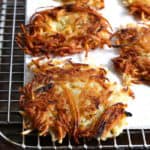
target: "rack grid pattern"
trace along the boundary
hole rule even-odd
[[[18,88],[24,84],[24,56],[23,52],[19,50],[16,44],[15,39],[16,34],[19,30],[19,26],[21,23],[25,23],[25,6],[26,0],[2,0],[0,3],[0,135],[10,142],[15,144],[23,148],[42,149],[114,149],[127,148],[146,149],[150,148],[150,130],[139,129],[141,130],[131,130],[127,129],[123,131],[123,132],[118,138],[110,139],[104,142],[98,142],[97,140],[93,140],[81,139],[80,144],[76,145],[69,137],[65,138],[62,144],[51,142],[51,137],[49,136],[44,137],[40,137],[35,133],[31,133],[30,135],[24,136],[20,134],[22,130],[22,119],[18,112],[19,110],[18,105],[19,93]]]

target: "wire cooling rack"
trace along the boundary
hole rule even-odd
[[[35,133],[31,133],[30,135],[24,136],[20,134],[22,130],[22,119],[18,112],[19,111],[18,104],[19,95],[18,88],[23,85],[24,81],[24,56],[23,52],[19,50],[16,44],[15,39],[16,34],[19,30],[19,25],[25,22],[25,6],[26,0],[1,0],[0,3],[0,135],[8,141],[19,146],[23,148],[36,149],[126,149],[130,148],[143,149],[150,149],[150,130],[139,129],[141,130],[131,130],[127,129],[123,131],[123,132],[118,138],[110,139],[104,142],[99,142],[96,140],[92,140],[90,141],[86,139],[81,139],[79,144],[77,145],[70,139],[66,137],[62,144],[54,143],[51,142],[51,137],[49,136],[44,137],[40,137]]]

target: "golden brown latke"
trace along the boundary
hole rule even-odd
[[[113,59],[113,62],[115,67],[119,72],[123,73],[123,82],[126,84],[130,84],[131,82],[135,83],[139,83],[144,82],[150,83],[150,27],[145,25],[146,26],[129,26],[125,28],[119,30],[112,36],[116,38],[116,44],[118,45],[120,52],[120,56],[116,58]]]
[[[131,14],[135,15],[137,17],[142,19],[143,20],[150,20],[150,0],[123,0],[125,4],[129,9]]]
[[[104,0],[59,0],[66,4],[74,3],[78,5],[86,5],[91,6],[95,8],[100,9],[104,8]]]
[[[35,129],[38,130],[40,135],[44,135],[51,134],[53,141],[58,141],[61,143],[67,134],[74,138],[77,143],[80,137],[97,138],[104,140],[111,137],[118,136],[122,131],[123,126],[125,123],[126,117],[132,115],[125,111],[127,104],[128,99],[133,96],[131,90],[123,88],[118,88],[115,84],[110,82],[106,77],[106,72],[103,68],[90,67],[89,65],[85,64],[72,63],[71,61],[58,62],[54,62],[54,60],[49,62],[41,63],[40,60],[34,60],[30,65],[31,70],[35,73],[34,79],[24,87],[21,90],[20,102],[20,106],[23,111],[22,114],[25,119],[24,127],[26,130],[22,133],[26,134]]]
[[[111,33],[109,32],[110,26],[107,20],[94,10],[88,7],[73,5],[66,5],[46,10],[40,12],[36,12],[31,18],[29,24],[25,26],[21,25],[22,32],[18,34],[16,39],[19,47],[26,53],[31,55],[38,56],[43,54],[48,55],[48,54],[59,55],[63,56],[81,52],[85,50],[87,53],[89,49],[94,49],[100,46],[102,49],[105,44],[110,45],[110,39]]]

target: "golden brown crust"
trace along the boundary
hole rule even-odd
[[[118,124],[119,124],[119,123],[121,119],[126,117],[126,115],[125,111],[126,105],[121,103],[116,103],[118,104],[115,104],[109,107],[102,113],[101,117],[96,120],[93,124],[92,128],[91,128],[87,131],[88,130],[84,131],[81,131],[79,135],[82,137],[102,137],[100,138],[106,137],[106,136],[108,132],[108,131],[112,131],[113,128]]]
[[[74,3],[78,5],[87,5],[95,8],[100,9],[104,8],[104,0],[60,0],[64,3],[67,4]]]
[[[107,20],[94,10],[86,6],[70,5],[66,5],[64,6],[58,7],[51,9],[45,10],[40,12],[36,12],[31,18],[29,24],[25,26],[21,25],[22,32],[18,34],[16,39],[19,47],[26,53],[35,56],[52,54],[55,55],[59,55],[63,56],[81,52],[84,51],[88,52],[88,50],[93,49],[100,47],[102,48],[105,44],[109,45],[110,39],[110,26]]]
[[[149,12],[150,8],[150,1],[148,0],[124,0],[127,5],[128,9],[129,7],[130,13],[139,18],[143,20],[150,20],[150,10]]]
[[[139,83],[144,82],[149,83],[150,79],[150,27],[148,26],[139,26],[135,27],[128,27],[124,29],[122,29],[118,31],[114,34],[114,37],[117,38],[116,43],[120,49],[120,56],[116,58],[113,59],[113,62],[115,67],[119,72],[123,73],[123,82],[126,84],[130,84],[131,82],[135,83]]]
[[[81,64],[73,63],[70,61],[66,61],[65,63],[61,63],[57,62],[57,65],[51,62],[42,64],[40,64],[39,60],[34,60],[30,65],[30,67],[35,74],[36,75],[34,79],[24,87],[21,89],[20,106],[24,112],[25,122],[25,129],[37,129],[40,133],[40,135],[46,135],[50,132],[54,134],[55,139],[61,142],[67,133],[71,135],[77,143],[79,137],[86,137],[93,138],[98,134],[100,138],[105,139],[109,137],[106,135],[126,117],[125,109],[126,105],[118,102],[114,102],[109,98],[113,95],[112,86],[113,86],[106,77],[106,71],[102,68],[95,68],[85,64]],[[117,91],[129,96],[131,95],[130,90],[121,89],[123,90]],[[99,130],[101,130],[101,134],[99,134]],[[102,124],[105,122],[105,125]],[[112,115],[114,112],[114,116]]]

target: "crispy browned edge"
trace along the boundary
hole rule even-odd
[[[126,113],[125,109],[127,105],[121,103],[117,103],[113,105],[109,105],[110,102],[106,100],[112,92],[107,90],[108,86],[105,82],[109,79],[105,78],[106,72],[104,69],[100,68],[97,70],[91,69],[84,71],[80,71],[80,68],[85,68],[89,65],[81,64],[76,64],[69,61],[71,66],[68,70],[58,68],[48,69],[47,71],[46,66],[41,68],[37,66],[39,70],[36,74],[36,77],[29,83],[25,87],[21,88],[20,105],[21,109],[25,111],[27,115],[26,117],[30,118],[30,121],[32,124],[33,129],[37,129],[38,131],[42,132],[42,135],[47,135],[49,127],[50,127],[49,118],[47,118],[47,109],[56,105],[57,105],[58,118],[51,127],[57,132],[58,140],[62,140],[67,133],[72,137],[73,137],[76,143],[80,142],[78,139],[82,137],[93,138],[102,137],[100,138],[105,138],[107,132],[112,130],[112,128],[118,124],[123,118],[129,115],[129,113]],[[64,88],[68,103],[70,106],[70,115],[66,115],[62,109],[61,100],[62,102],[62,97],[57,97],[58,101],[53,101],[52,99],[47,99],[48,96],[50,98],[50,94],[55,95],[55,92],[52,90],[55,85],[50,82],[55,79],[54,75],[59,75],[56,78],[67,78],[71,80],[72,79],[67,77],[72,77],[76,75],[80,78],[86,78],[88,77],[93,79],[91,80],[95,80],[103,86],[106,91],[102,95],[105,97],[101,97],[102,102],[108,104],[108,106],[102,114],[100,118],[96,119],[93,122],[90,128],[80,130],[78,123],[81,111],[80,113],[75,103],[67,88]],[[43,83],[47,86],[35,90],[37,91],[33,91],[33,85],[36,83]],[[40,94],[38,97],[34,96],[34,100],[32,97],[33,93],[36,94],[39,92],[43,93],[46,90],[46,96],[40,99]],[[93,101],[93,104],[91,105],[91,109],[98,109],[97,107],[100,103],[100,101]],[[129,95],[133,96],[129,89],[124,89],[126,93],[128,91]],[[34,61],[35,65],[39,63]],[[87,110],[90,111],[90,108]],[[39,73],[40,71],[41,69],[41,73]],[[50,65],[52,64],[47,64]]]
[[[144,20],[142,21],[146,21],[150,20],[150,7],[141,3],[137,2],[133,2],[135,3],[129,5],[128,8],[130,12],[130,14],[132,14],[137,18]]]
[[[91,0],[70,0],[72,1],[68,0],[61,0],[63,4],[64,3],[65,4],[74,3],[78,5],[87,5],[91,7],[93,7],[97,9],[101,9],[105,7],[104,2],[104,0],[97,0],[97,4],[95,5],[89,4],[87,3]],[[95,0],[93,0],[93,1],[94,1]],[[98,3],[98,1],[99,1],[99,2]]]
[[[149,84],[150,82],[150,61],[148,57],[142,57],[142,53],[147,50],[145,50],[146,44],[144,48],[140,43],[141,42],[142,44],[142,40],[143,38],[146,34],[150,34],[150,27],[146,25],[142,27],[139,27],[141,26],[133,27],[127,27],[123,29],[116,31],[112,37],[117,39],[115,40],[116,44],[117,45],[113,46],[119,48],[119,51],[120,55],[112,60],[116,70],[123,75],[123,83],[125,84],[136,83],[134,84],[144,83]],[[130,78],[129,80],[128,82],[128,78]]]
[[[30,23],[27,25],[21,25],[21,32],[17,34],[16,40],[19,47],[22,50],[27,54],[34,55],[32,56],[48,55],[50,54],[63,56],[81,52],[86,50],[86,55],[90,49],[94,49],[98,47],[102,48],[106,44],[110,46],[110,38],[103,38],[100,34],[103,32],[107,33],[110,37],[111,35],[110,31],[111,29],[110,25],[108,22],[102,15],[96,12],[97,11],[86,6],[81,6],[75,5],[69,4],[71,5],[66,5],[58,7],[52,9],[48,9],[40,12],[36,12],[30,19]],[[36,29],[37,31],[40,27],[37,22],[41,22],[39,24],[44,21],[44,20],[43,16],[48,14],[50,18],[54,18],[54,20],[57,16],[57,12],[63,9],[68,12],[82,12],[86,14],[92,15],[94,19],[93,21],[95,22],[93,25],[93,22],[86,32],[88,32],[84,35],[83,35],[72,37],[72,42],[74,42],[74,44],[69,44],[69,40],[66,40],[67,35],[64,35],[60,33],[57,33],[48,37],[50,38],[44,39],[40,34],[36,34]],[[35,24],[36,21],[36,26]]]

